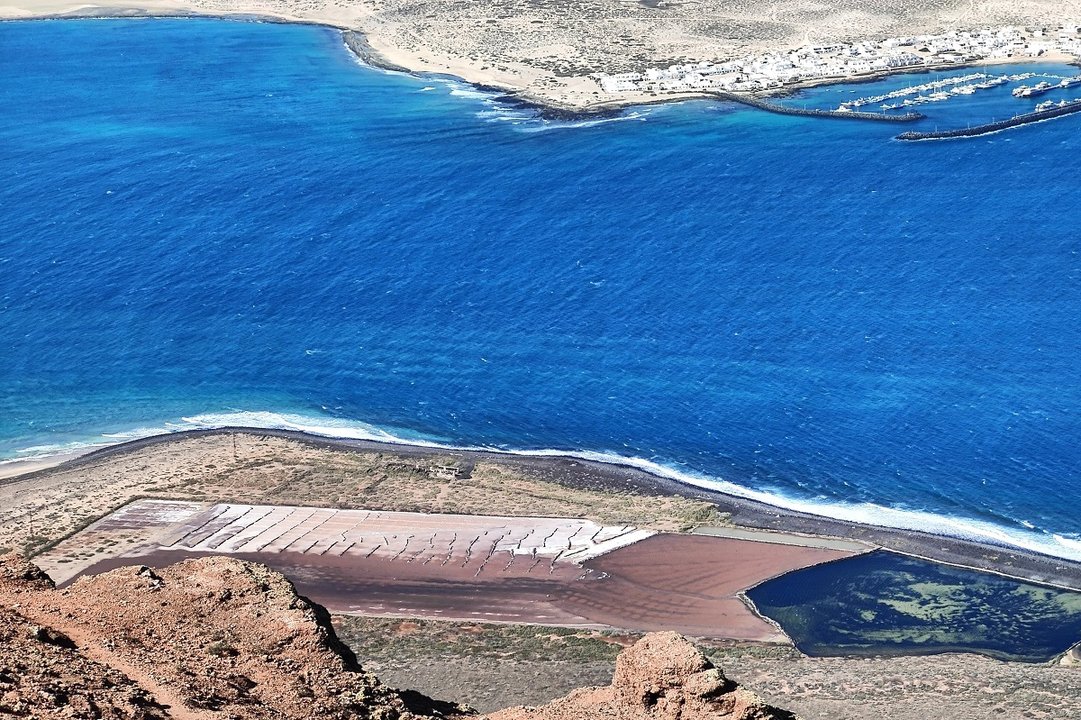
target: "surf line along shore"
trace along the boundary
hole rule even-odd
[[[584,75],[576,78],[574,93],[545,92],[530,88],[536,79],[525,66],[496,75],[476,68],[462,58],[450,56],[441,60],[417,50],[407,51],[382,42],[382,49],[375,47],[361,28],[364,12],[335,12],[327,8],[312,8],[307,12],[285,5],[280,8],[266,5],[247,8],[242,3],[205,5],[183,0],[142,0],[136,4],[105,0],[101,4],[74,6],[51,0],[31,0],[18,6],[6,5],[0,0],[0,22],[41,19],[196,18],[319,26],[340,32],[345,45],[364,65],[423,78],[451,78],[490,93],[501,102],[534,110],[543,118],[553,120],[595,119],[617,115],[626,109],[691,100],[727,101],[774,113],[823,118],[843,118],[902,123],[921,119],[924,115],[914,112],[899,114],[802,109],[772,102],[769,98],[821,86],[870,82],[895,75],[951,71],[1001,64],[1005,60],[996,58],[877,70],[796,81],[747,94],[705,89],[672,91],[661,94],[638,92],[625,96],[597,97],[594,80]],[[1048,62],[1049,57],[1009,57],[1009,63]],[[1055,56],[1054,61],[1076,62],[1077,58]]]
[[[581,107],[559,104],[536,98],[523,91],[508,90],[502,87],[471,83],[480,90],[492,93],[497,101],[516,106],[531,108],[547,119],[560,120],[571,120],[615,116],[625,109],[695,99],[714,100],[737,104],[775,114],[821,118],[834,118],[899,123],[911,122],[923,119],[924,115],[915,111],[899,114],[802,108],[787,106],[763,97],[717,90],[670,94],[658,98],[626,100],[612,99]],[[351,30],[342,30],[344,43],[362,63],[388,71],[424,76],[429,73],[418,73],[387,60],[373,48],[362,33]],[[844,82],[843,78],[834,82]]]
[[[593,491],[678,497],[710,503],[735,526],[823,537],[835,537],[858,541],[904,554],[1072,590],[1081,590],[1081,562],[1059,558],[1012,546],[840,520],[784,508],[693,485],[651,473],[634,466],[579,458],[571,455],[533,455],[486,449],[464,449],[325,437],[297,431],[243,427],[228,427],[213,429],[184,431],[139,439],[93,451],[54,467],[0,480],[0,489],[22,494],[29,492],[34,482],[50,473],[75,469],[144,450],[168,452],[172,446],[189,439],[231,435],[246,438],[270,437],[290,440],[313,448],[351,452],[380,453],[413,462],[450,458],[462,464],[488,462],[524,472],[539,479],[568,487]]]

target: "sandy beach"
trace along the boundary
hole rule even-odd
[[[362,443],[339,445],[322,438],[261,430],[222,430],[172,434],[137,440],[92,452],[59,466],[0,481],[0,547],[36,554],[141,496],[199,502],[208,501],[347,508],[352,507],[397,511],[487,514],[495,507],[510,515],[586,518],[605,525],[633,525],[656,531],[676,531],[720,520],[708,502],[652,493],[637,493],[629,487],[614,492],[585,483],[577,490],[554,482],[543,461],[534,466],[514,466],[500,461],[509,457],[492,453],[463,455],[437,449]],[[453,464],[459,473],[446,475],[438,469]]]
[[[88,448],[83,451],[52,455],[45,457],[13,460],[0,463],[0,481],[55,467],[69,461],[93,451],[93,448]]]
[[[716,62],[751,53],[794,48],[800,45],[1007,25],[1050,27],[1081,18],[1081,4],[1076,0],[1011,3],[1000,0],[935,0],[899,5],[866,0],[840,0],[814,5],[786,0],[756,3],[621,2],[617,0],[561,0],[540,3],[518,0],[498,6],[440,0],[419,5],[398,0],[110,0],[89,5],[58,0],[6,0],[0,7],[0,19],[47,17],[170,15],[196,14],[322,24],[363,34],[363,43],[349,43],[366,62],[384,67],[454,76],[477,85],[495,89],[546,108],[565,112],[608,111],[627,106],[702,97],[700,93],[603,92],[591,73],[616,73],[684,63]],[[1067,56],[1046,56],[1043,61],[1072,60]]]

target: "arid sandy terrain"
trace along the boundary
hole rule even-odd
[[[245,14],[325,24],[360,31],[381,60],[410,70],[452,74],[471,82],[504,88],[548,105],[580,109],[614,99],[604,95],[589,73],[612,73],[700,61],[719,61],[751,52],[795,47],[804,44],[1015,24],[1045,26],[1081,20],[1081,2],[1074,0],[929,0],[902,3],[883,0],[768,0],[764,2],[708,0],[511,0],[497,2],[434,0],[418,3],[407,0],[105,0],[90,5],[61,0],[0,0],[0,18],[71,14],[115,14],[133,10],[161,14],[192,12],[223,15]],[[619,102],[648,101],[648,96],[625,96]]]
[[[976,655],[946,655],[873,659],[808,658],[789,648],[727,645],[707,647],[707,653],[726,675],[808,720],[937,720],[944,717],[983,720],[1023,720],[1027,718],[1074,720],[1081,718],[1081,668],[1004,662]],[[592,631],[336,616],[335,624],[343,640],[353,648],[366,666],[393,686],[411,687],[444,700],[457,699],[485,711],[517,703],[544,703],[579,685],[606,682],[619,651],[637,637]]]
[[[675,531],[718,519],[710,502],[642,492],[632,486],[599,489],[565,487],[524,465],[490,462],[461,464],[466,477],[450,477],[430,468],[442,463],[430,453],[393,455],[375,451],[342,452],[269,434],[239,432],[182,436],[84,457],[68,465],[0,482],[0,548],[35,553],[139,497],[203,501],[468,514],[486,514],[496,507],[504,515],[584,518],[605,525],[632,525],[649,530]],[[442,462],[457,462],[449,455]]]

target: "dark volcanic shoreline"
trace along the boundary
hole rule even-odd
[[[1081,591],[1081,563],[1014,547],[945,536],[921,531],[889,528],[841,520],[791,510],[662,477],[629,465],[581,459],[570,455],[532,456],[494,450],[468,450],[317,436],[298,431],[244,427],[227,427],[218,429],[195,430],[151,436],[95,450],[56,466],[9,478],[0,484],[25,481],[63,468],[68,469],[153,446],[193,438],[233,433],[284,438],[320,448],[344,451],[377,452],[407,458],[421,459],[453,457],[467,465],[482,461],[497,462],[543,480],[567,486],[594,490],[678,496],[706,501],[714,505],[737,526],[859,540],[896,552],[931,560],[991,572],[1033,582]]]
[[[373,48],[361,31],[343,29],[341,32],[344,44],[362,63],[368,66],[386,71],[402,73],[420,78],[445,78],[467,84],[480,91],[492,93],[494,100],[509,107],[529,109],[536,112],[543,120],[570,121],[605,118],[617,116],[632,104],[604,105],[588,108],[573,108],[534,98],[521,91],[516,92],[500,87],[471,82],[457,76],[435,73],[416,71],[391,62]],[[657,101],[671,103],[671,99]],[[633,105],[650,104],[654,103],[634,103]]]

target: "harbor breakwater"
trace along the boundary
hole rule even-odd
[[[1046,109],[1018,115],[1008,119],[970,127],[949,130],[924,132],[912,131],[902,133],[895,138],[904,141],[910,141],[975,137],[997,132],[1011,128],[1064,116],[1081,111],[1081,100],[1076,100],[1065,104]]]
[[[902,114],[894,114],[854,111],[848,110],[835,110],[792,107],[750,96],[722,91],[714,91],[709,94],[722,100],[741,104],[773,113],[786,115],[864,120],[886,122],[910,122],[923,119],[924,115],[917,112],[910,112]]]

